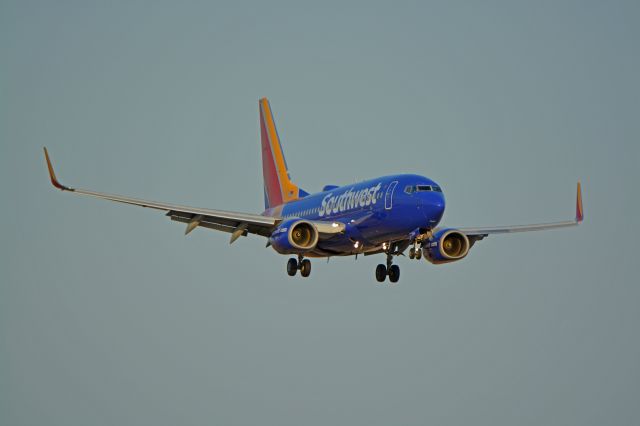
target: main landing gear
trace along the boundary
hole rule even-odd
[[[389,281],[394,283],[398,282],[400,275],[400,268],[396,265],[392,264],[393,259],[393,255],[390,250],[387,254],[387,259],[386,264],[381,264],[377,265],[375,273],[376,279],[379,282],[384,282],[387,276],[389,276]]]
[[[289,276],[295,276],[299,269],[302,277],[308,277],[311,272],[311,265],[310,260],[304,259],[302,255],[299,255],[297,260],[294,258],[290,258],[287,263],[287,272]]]

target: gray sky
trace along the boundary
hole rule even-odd
[[[369,425],[541,425],[639,424],[640,360],[637,257],[640,108],[639,2],[398,2],[394,3],[298,2],[40,2],[3,0],[0,4],[0,185],[3,207],[0,228],[0,425],[205,425]],[[402,278],[398,286],[376,284],[373,269],[383,258],[315,260],[311,278],[287,277],[284,257],[264,247],[264,240],[252,236],[229,246],[228,235],[200,229],[185,238],[184,229],[157,212],[54,192],[48,182],[40,147],[48,145],[62,182],[80,187],[202,207],[257,212],[263,207],[257,99],[270,98],[293,180],[307,191],[390,173],[409,172],[427,175],[443,186],[448,202],[443,223],[454,226],[500,225],[560,220],[573,217],[575,181],[583,181],[586,221],[579,229],[489,238],[477,244],[464,261],[440,267],[401,258]]]

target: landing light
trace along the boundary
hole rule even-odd
[[[334,222],[330,225],[334,228],[336,228],[340,225],[338,223]]]
[[[382,244],[383,251],[384,250],[388,249],[387,248],[387,245],[386,242]]]
[[[357,240],[354,244],[354,248],[356,248],[356,250],[359,246],[359,242]]]

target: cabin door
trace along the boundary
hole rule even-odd
[[[392,182],[391,182],[386,191],[385,198],[385,209],[388,210],[392,209],[393,203],[393,194],[398,183],[398,181],[394,181]]]

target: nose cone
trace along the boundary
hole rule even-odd
[[[428,221],[429,227],[435,227],[440,221],[444,213],[445,209],[445,200],[444,195],[440,192],[431,192],[425,197],[422,202],[422,210],[426,220]]]

